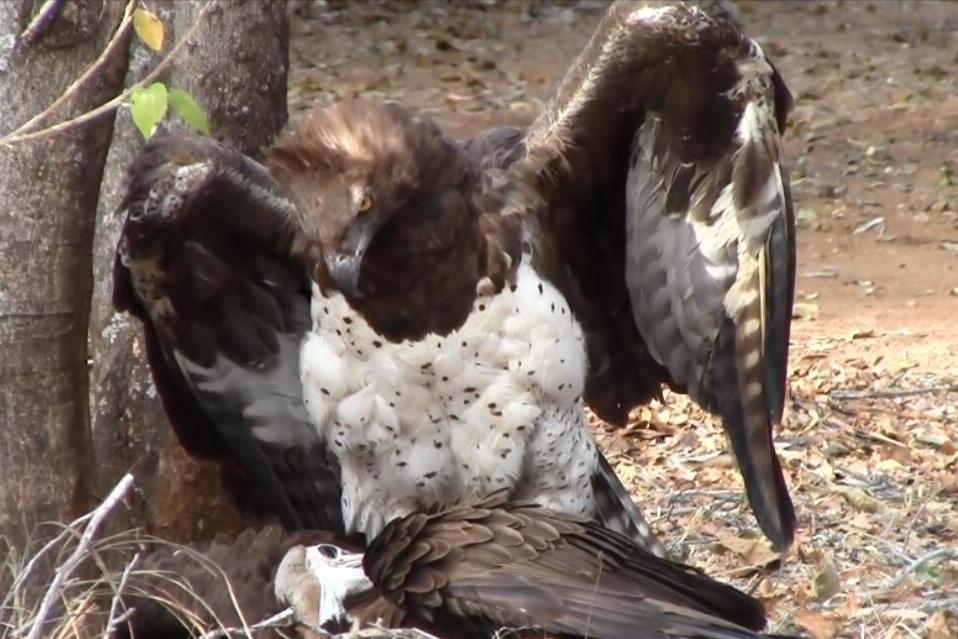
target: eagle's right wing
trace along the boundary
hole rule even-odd
[[[759,44],[747,37],[728,0],[635,3],[623,0],[612,4],[593,36],[525,138],[525,155],[513,168],[542,202],[515,206],[535,212],[546,239],[558,248],[551,269],[589,337],[590,376],[585,399],[602,419],[623,424],[631,409],[659,393],[661,383],[688,394],[703,408],[721,416],[758,522],[778,550],[785,550],[794,538],[796,520],[784,473],[774,449],[773,430],[783,413],[795,268],[794,219],[781,137],[792,96]]]
[[[114,268],[114,306],[131,313],[143,323],[147,357],[163,406],[181,443],[192,454],[228,463],[261,493],[285,527],[342,530],[339,470],[309,419],[303,402],[299,368],[300,341],[310,325],[308,278],[302,257],[305,247],[295,222],[295,205],[263,166],[212,140],[167,135],[148,144],[131,168],[128,187],[121,208],[126,217],[117,251]]]

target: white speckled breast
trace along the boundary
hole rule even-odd
[[[556,509],[592,515],[591,477],[597,454],[586,428],[581,398],[587,365],[582,333],[562,295],[524,263],[518,269],[516,285],[491,296],[477,296],[474,309],[461,328],[445,336],[431,335],[417,342],[387,343],[338,294],[325,298],[315,286],[312,304],[313,330],[303,345],[301,362],[304,396],[311,416],[342,465],[344,518],[348,530],[374,535],[391,519],[422,507],[504,487],[512,488],[516,497],[531,498]]]

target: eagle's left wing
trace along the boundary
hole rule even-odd
[[[302,256],[305,244],[294,215],[296,208],[283,187],[260,165],[236,151],[208,139],[171,135],[152,139],[131,167],[129,183],[121,208],[126,217],[119,242],[114,269],[114,303],[118,310],[130,312],[142,322],[148,360],[163,406],[182,445],[193,455],[213,459],[239,474],[242,505],[248,505],[254,496],[265,497],[269,508],[288,529],[315,528],[342,530],[339,468],[306,413],[300,379],[300,344],[311,323],[308,279]]]
[[[726,2],[614,3],[550,104],[525,137],[526,157],[515,164],[520,181],[538,177],[539,217],[545,240],[553,243],[567,268],[551,268],[590,336],[591,383],[586,398],[601,417],[621,423],[633,406],[653,395],[661,382],[688,393],[703,407],[721,415],[759,523],[778,549],[788,546],[794,535],[795,515],[772,440],[772,427],[782,416],[795,268],[794,220],[780,137],[791,100],[788,89],[757,43],[746,37]]]

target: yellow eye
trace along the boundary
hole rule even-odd
[[[363,193],[360,200],[358,207],[358,212],[366,212],[372,207],[373,203],[372,197],[367,193]]]

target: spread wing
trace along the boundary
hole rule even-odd
[[[554,634],[603,638],[634,636],[641,630],[641,637],[756,637],[754,630],[765,626],[765,615],[759,602],[731,587],[712,580],[693,569],[651,556],[625,537],[579,518],[520,503],[509,504],[500,493],[480,503],[468,503],[434,515],[417,514],[392,522],[367,549],[364,567],[381,592],[422,624],[445,633],[471,628],[475,636],[489,636],[504,627],[535,628]]]
[[[780,550],[788,546],[794,537],[795,515],[773,446],[772,428],[782,416],[795,271],[795,229],[780,137],[791,99],[786,86],[757,43],[747,38],[725,2],[663,4],[619,2],[612,6],[549,106],[525,137],[526,155],[516,168],[537,175],[546,200],[539,222],[569,268],[563,286],[588,332],[592,373],[586,399],[602,418],[621,424],[635,405],[656,394],[661,383],[686,391],[704,408],[721,416],[745,481],[749,500],[763,530]]]
[[[342,530],[338,468],[309,420],[303,403],[299,370],[299,343],[310,324],[308,284],[301,258],[303,246],[293,220],[293,204],[262,166],[213,141],[170,135],[150,143],[131,167],[129,187],[121,207],[126,215],[114,267],[114,305],[120,310],[129,311],[143,323],[147,356],[163,405],[183,446],[193,454],[221,461],[239,470],[246,501],[250,499],[249,485],[256,487],[285,527]]]

